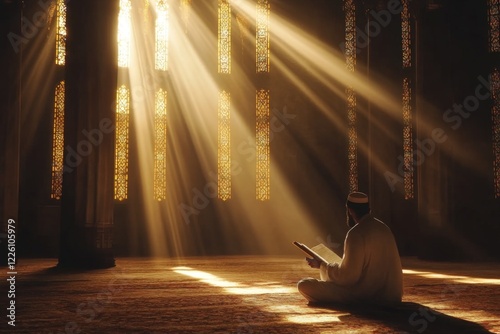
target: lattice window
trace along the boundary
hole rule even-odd
[[[128,195],[128,164],[129,142],[129,124],[130,102],[130,90],[124,85],[123,85],[117,89],[116,121],[115,140],[115,172],[114,187],[115,193],[114,198],[121,201],[127,199]]]
[[[168,9],[168,5],[166,0],[159,0],[157,4],[156,12],[157,12],[156,24],[155,63],[155,69],[165,71],[168,69],[168,46],[169,32]]]
[[[412,96],[411,81],[407,74],[403,79],[402,90],[403,130],[403,140],[404,180],[404,189],[405,199],[412,199],[414,196],[414,177],[413,154],[413,147],[412,102]],[[411,19],[409,5],[409,0],[402,0],[401,24],[402,42],[402,60],[403,68],[406,69],[411,68],[412,64],[412,47],[411,40],[412,36],[411,25]]]
[[[349,182],[349,191],[355,191],[358,187],[358,177],[357,154],[357,141],[356,118],[356,93],[352,86],[346,88],[347,111],[348,123],[348,160]],[[356,53],[357,49],[356,42],[356,9],[354,0],[345,0],[344,5],[346,23],[345,32],[345,45],[346,67],[349,72],[354,73],[356,66]]]
[[[219,92],[218,109],[218,198],[219,198],[225,201],[231,198],[231,153],[230,138],[231,134],[230,131],[230,106],[231,104],[230,93],[224,91]]]
[[[356,124],[356,114],[355,110],[350,109],[348,112],[348,163],[349,185],[349,191],[356,191],[358,187],[358,178],[357,155],[357,132],[355,124]],[[351,92],[348,90],[348,99]],[[356,97],[351,97],[351,99],[354,98],[354,102]],[[354,95],[353,91],[351,95]]]
[[[402,29],[402,40],[403,68],[407,68],[411,67],[412,63],[411,37],[411,26],[409,4],[409,0],[402,0],[402,7],[403,9],[401,13]]]
[[[132,33],[131,28],[131,0],[120,0],[120,10],[118,20],[118,67],[128,67],[130,63],[130,53]]]
[[[166,199],[166,176],[167,172],[166,168],[167,154],[167,92],[160,88],[156,93],[155,100],[155,112],[154,125],[155,129],[154,138],[154,171],[153,175],[154,197],[158,201]]]
[[[261,89],[256,92],[256,155],[257,159],[256,164],[256,198],[259,200],[266,200],[270,199],[270,94],[269,90]]]
[[[490,32],[489,37],[489,44],[491,52],[500,52],[500,0],[488,0],[488,7],[489,29]]]
[[[231,11],[230,0],[218,0],[218,73],[222,73],[227,74],[231,73]]]
[[[491,112],[492,116],[492,126],[493,166],[493,177],[495,198],[500,198],[500,72],[499,67],[495,67],[492,72],[491,77],[491,88],[493,104]],[[500,0],[489,0],[488,3],[489,39],[489,48],[491,53],[496,53],[500,52]]]
[[[404,78],[403,81],[403,142],[404,178],[404,183],[405,199],[410,199],[414,197],[414,182],[413,153],[413,137],[411,97],[412,95],[411,86],[411,82],[408,78]]]
[[[494,182],[494,188],[495,198],[500,198],[500,71],[498,67],[494,69],[494,70],[491,76],[491,89],[493,101],[492,112],[493,141],[493,155]]]
[[[345,0],[344,6],[346,23],[345,26],[345,48],[346,64],[348,71],[353,72],[355,71],[356,61],[356,51],[357,53],[356,44],[356,8],[353,0]]]
[[[52,158],[52,167],[51,190],[51,198],[56,199],[61,199],[62,194],[64,163],[64,116],[65,106],[64,108],[65,100],[65,82],[61,81],[55,88],[55,97],[53,121]]]
[[[66,7],[65,0],[57,0],[56,10],[57,14],[56,25],[56,50],[55,63],[58,65],[65,65],[66,51],[66,38],[67,34],[66,23]]]
[[[257,72],[269,72],[270,68],[270,46],[269,29],[269,25],[270,5],[268,0],[257,0],[256,21],[256,68]]]

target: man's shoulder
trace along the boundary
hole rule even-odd
[[[357,224],[350,230],[348,231],[357,234],[362,234],[366,231],[371,231],[374,229],[378,230],[381,229],[389,229],[389,227],[381,220],[377,218],[376,218],[370,214],[369,214],[362,218],[362,222],[363,223]]]

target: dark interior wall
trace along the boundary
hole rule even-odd
[[[21,8],[21,35],[24,39],[21,45],[22,51],[22,71],[20,77],[20,86],[22,105],[20,111],[20,173],[19,214],[22,251],[27,251],[31,255],[57,255],[58,249],[59,221],[59,202],[50,198],[52,161],[52,140],[54,93],[57,79],[62,79],[56,70],[55,59],[54,36],[55,18],[54,14],[55,6],[49,1],[26,1]]]
[[[20,220],[18,214],[19,208],[18,202],[19,194],[19,111],[20,107],[19,90],[19,77],[20,65],[18,53],[20,48],[15,48],[16,44],[12,45],[8,37],[20,34],[20,25],[19,4],[1,2],[0,7],[0,34],[2,38],[0,42],[0,71],[2,75],[0,82],[0,104],[1,108],[0,117],[0,220],[0,244],[1,264],[7,264],[7,231],[9,219],[14,219],[16,223]]]
[[[467,249],[467,241],[481,246],[479,250],[490,254],[500,255],[497,245],[497,237],[500,233],[499,218],[500,211],[498,199],[494,200],[493,178],[492,117],[491,110],[493,103],[491,96],[485,100],[481,96],[486,93],[491,94],[491,87],[488,88],[491,70],[495,64],[493,60],[488,53],[488,34],[483,33],[489,28],[485,16],[487,9],[486,1],[481,1],[473,7],[466,1],[457,2],[456,8],[451,14],[453,48],[450,51],[456,56],[453,65],[452,85],[454,102],[464,106],[466,113],[459,128],[455,123],[457,129],[449,131],[456,133],[450,135],[451,157],[459,156],[459,159],[452,159],[451,172],[450,201],[451,221],[456,222],[456,228],[462,236],[468,237],[463,242],[463,248]],[[463,21],[471,22],[464,26]]]
[[[419,45],[421,58],[420,65],[421,104],[418,110],[420,123],[419,138],[432,138],[431,130],[442,129],[447,139],[443,144],[437,144],[434,154],[426,156],[426,160],[419,170],[419,220],[422,240],[420,254],[425,258],[466,258],[485,257],[487,253],[497,258],[499,254],[495,246],[498,229],[498,200],[494,199],[492,178],[491,99],[479,100],[476,95],[478,86],[483,85],[481,77],[487,78],[490,66],[488,52],[487,8],[486,2],[454,1],[437,8],[422,10],[420,22],[421,39]],[[462,113],[450,111],[462,106]],[[424,129],[424,124],[428,124],[428,129]]]
[[[2,143],[1,151],[5,154],[1,159],[2,169],[1,177],[2,187],[2,224],[12,217],[17,221],[17,230],[19,255],[29,248],[33,253],[57,250],[51,247],[58,232],[57,214],[53,215],[43,208],[49,201],[47,200],[50,190],[50,174],[51,130],[52,126],[50,108],[51,101],[47,97],[47,93],[53,89],[51,63],[44,52],[50,50],[49,36],[53,33],[49,21],[50,1],[6,1],[1,3],[2,69],[1,93],[2,99],[2,119],[1,123]],[[39,220],[40,215],[46,215],[46,219]],[[45,47],[49,43],[49,48]]]

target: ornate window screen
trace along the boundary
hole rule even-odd
[[[411,24],[410,19],[409,0],[402,0],[402,10],[401,14],[402,32],[402,44],[403,64],[403,68],[408,68],[412,66],[412,61],[411,38]]]
[[[51,191],[51,199],[61,199],[62,194],[64,163],[64,116],[65,106],[64,108],[65,100],[65,82],[61,81],[55,88],[55,101],[54,106],[53,127],[52,150],[52,168]]]
[[[230,0],[218,0],[218,73],[231,74],[231,11]]]
[[[412,101],[411,79],[407,70],[412,67],[412,54],[411,31],[411,19],[409,7],[409,0],[402,0],[401,24],[402,34],[402,62],[405,73],[403,80],[402,91],[403,129],[403,146],[404,168],[404,191],[405,199],[412,199],[414,196],[414,183],[413,148]]]
[[[218,197],[224,201],[231,198],[231,158],[230,135],[231,137],[230,128],[230,93],[224,91],[219,92],[218,111]]]
[[[166,71],[168,70],[168,45],[169,33],[168,10],[168,5],[166,0],[160,0],[157,4],[156,12],[157,12],[156,24],[155,63],[155,67],[157,70]]]
[[[154,140],[154,182],[153,180],[154,188],[154,198],[159,201],[166,199],[166,169],[167,137],[167,92],[160,88],[156,93],[155,100],[155,116],[154,123],[155,127]]]
[[[489,36],[489,40],[490,52],[500,52],[500,0],[489,0],[488,4],[489,32],[490,30]]]
[[[269,29],[269,25],[270,5],[268,0],[257,0],[256,19],[256,72],[269,72],[270,66],[270,46]]]
[[[118,67],[129,67],[130,63],[130,51],[132,34],[131,27],[131,0],[120,0],[120,10],[118,20]]]
[[[346,88],[348,128],[348,162],[349,184],[349,191],[355,191],[358,187],[358,177],[357,154],[357,141],[356,118],[356,93],[351,85]],[[344,5],[346,23],[345,32],[345,45],[346,67],[349,72],[354,73],[356,66],[356,54],[357,50],[356,43],[356,9],[354,0],[345,0]]]
[[[256,164],[256,198],[259,200],[270,200],[270,94],[269,90],[262,89],[257,91],[256,96],[256,114],[256,155],[257,159]]]
[[[51,190],[50,197],[53,199],[60,199],[62,195],[64,164],[64,124],[65,102],[65,81],[61,81],[55,88],[54,99],[53,127],[52,136],[52,158],[51,181]],[[56,19],[55,64],[61,66],[65,66],[66,54],[66,38],[67,34],[66,21],[66,5],[64,0],[57,0],[56,5]]]
[[[66,7],[65,0],[57,0],[56,10],[57,14],[56,25],[56,52],[55,63],[62,66],[65,65],[66,51],[66,38],[67,34],[66,23]]]
[[[499,68],[495,68],[492,74],[491,83],[492,81],[492,87],[491,85],[493,102],[492,110],[493,144],[493,152],[494,185],[494,190],[495,198],[500,198],[500,72]]]
[[[114,198],[121,201],[127,199],[128,195],[128,164],[129,142],[129,124],[130,102],[130,90],[124,85],[123,85],[117,89],[116,116],[115,141],[115,168],[114,191],[115,193]]]
[[[412,114],[411,99],[412,95],[410,78],[403,78],[403,100],[402,98],[403,105],[403,142],[404,176],[404,183],[405,199],[410,199],[414,197],[414,184],[413,180],[414,174],[412,146],[413,139],[412,130],[413,132],[412,121]]]
[[[492,122],[493,172],[494,194],[495,198],[500,198],[500,69],[497,64],[492,68],[491,79],[491,88],[493,104],[491,112],[492,116]],[[500,0],[488,0],[489,42],[489,47],[490,53],[495,54],[496,58],[500,53]]]

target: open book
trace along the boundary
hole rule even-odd
[[[305,253],[311,257],[319,260],[327,264],[334,262],[340,263],[342,259],[333,251],[323,244],[319,244],[311,248],[302,243],[295,241],[292,243]]]

